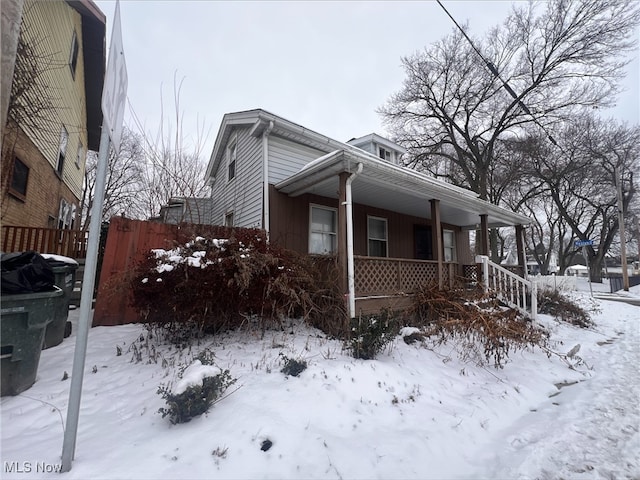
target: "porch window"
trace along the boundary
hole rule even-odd
[[[237,146],[235,139],[229,146],[227,150],[228,175],[228,182],[234,179],[236,175]]]
[[[316,206],[311,206],[310,219],[309,252],[313,254],[331,254],[336,252],[337,238],[337,210],[332,208]]]
[[[443,230],[443,237],[444,257],[444,261],[449,262],[455,262],[456,259],[455,235],[454,231],[448,230]]]
[[[387,246],[388,242],[388,236],[387,219],[383,218],[368,216],[368,255],[375,257],[388,257],[388,250]]]

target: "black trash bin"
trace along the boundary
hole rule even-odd
[[[40,356],[44,341],[46,327],[53,320],[60,301],[64,294],[62,290],[54,286],[52,290],[42,292],[4,295],[0,297],[1,304],[0,311],[0,366],[1,372],[0,395],[16,395],[30,388],[35,382]]]
[[[61,289],[64,294],[57,304],[56,314],[52,322],[46,328],[44,344],[44,349],[59,345],[67,335],[64,333],[71,330],[67,326],[67,322],[69,307],[75,283],[75,275],[78,268],[78,263],[72,258],[51,254],[41,254],[52,268],[54,275],[54,284]]]

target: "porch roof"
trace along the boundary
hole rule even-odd
[[[360,163],[364,168],[355,178],[352,184],[353,202],[427,219],[431,217],[431,209],[428,202],[432,199],[440,199],[440,213],[442,222],[468,229],[477,229],[480,222],[480,215],[487,215],[489,227],[497,227],[530,224],[529,218],[482,200],[473,192],[435,179],[422,173],[386,162],[366,152],[354,148],[333,151],[307,164],[300,171],[275,185],[276,189],[292,197],[308,193],[337,199],[339,187],[339,174],[343,172],[356,172]]]

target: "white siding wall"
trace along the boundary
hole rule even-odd
[[[269,139],[269,184],[276,184],[294,174],[300,171],[301,168],[308,163],[328,153],[318,150],[272,135]]]
[[[225,145],[225,156],[216,173],[216,178],[212,188],[212,199],[213,203],[211,224],[222,225],[225,213],[232,211],[234,216],[234,226],[247,227],[262,227],[262,195],[263,191],[262,176],[262,139],[249,136],[249,127],[236,129],[234,134],[230,137],[232,142],[237,137],[237,150],[236,173],[235,178],[231,181],[227,182],[227,162]]]

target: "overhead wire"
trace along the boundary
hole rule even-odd
[[[502,78],[498,70],[494,64],[486,58],[474,44],[464,30],[450,13],[443,5],[440,0],[436,0],[440,6],[455,25],[457,27],[473,49],[485,64],[491,73],[498,79],[499,79],[506,91],[511,95],[523,112],[531,117],[536,125],[538,125],[544,132],[551,143],[559,148],[559,145],[553,137],[538,120],[511,87],[506,80]]]

